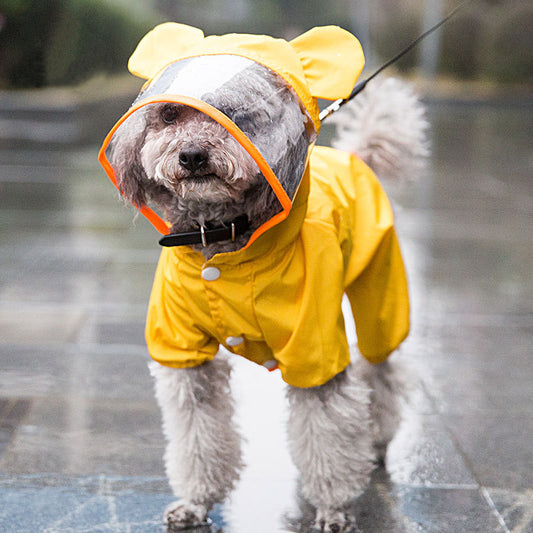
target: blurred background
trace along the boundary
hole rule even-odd
[[[98,74],[123,72],[126,61],[139,38],[153,25],[164,20],[174,20],[204,28],[205,34],[234,32],[265,33],[289,39],[316,25],[337,24],[358,35],[368,56],[375,62],[391,56],[458,3],[450,0],[290,0],[145,0],[133,3],[126,0],[1,0],[0,8],[0,78],[2,87],[22,88],[78,84]],[[454,76],[462,79],[512,83],[531,82],[533,78],[532,45],[533,4],[520,0],[479,0],[466,6],[457,16],[455,20],[415,52],[405,57],[398,66],[403,71],[421,70],[424,75]]]
[[[0,90],[4,105],[0,110],[0,119],[4,119],[0,138],[37,141],[44,135],[46,141],[69,143],[98,141],[112,124],[111,106],[119,100],[123,106],[139,88],[141,82],[126,74],[127,59],[145,32],[161,21],[172,20],[201,27],[206,34],[233,32],[264,33],[289,39],[316,25],[337,24],[355,33],[362,43],[367,61],[366,74],[396,53],[458,4],[451,0],[284,0],[145,0],[133,3],[123,0],[0,0]],[[505,91],[509,94],[523,93],[533,84],[533,4],[519,0],[477,0],[466,4],[453,20],[398,62],[390,72],[398,71],[418,81],[430,95],[437,90],[463,99],[484,97]],[[30,128],[25,115],[29,103],[37,98],[41,109],[56,110],[65,122],[69,119],[67,110],[85,122],[82,132],[72,124],[49,128],[47,133]],[[91,109],[96,98],[103,111],[97,119]],[[63,88],[59,91],[23,92],[34,88]],[[440,82],[428,89],[427,82]]]
[[[265,33],[289,39],[316,25],[337,24],[357,34],[367,56],[366,76],[459,3],[447,0],[0,0],[0,531],[60,533],[161,532],[162,509],[173,500],[163,468],[164,438],[148,372],[143,330],[146,309],[159,249],[155,229],[118,201],[118,195],[96,160],[104,135],[129,106],[143,82],[126,73],[127,60],[140,38],[158,22],[172,20],[201,27],[206,34],[232,32]],[[419,396],[389,454],[387,470],[378,468],[367,492],[353,507],[363,533],[432,533],[531,533],[533,529],[533,246],[533,4],[524,0],[474,0],[384,75],[398,74],[414,82],[427,106],[432,153],[423,177],[409,184],[385,184],[395,207],[397,225],[409,275],[412,301],[412,331],[401,352],[421,373]],[[234,533],[305,532],[310,515],[299,494],[284,435],[286,409],[281,379],[239,359],[235,361],[235,385],[239,420],[246,436],[246,471],[232,498],[213,512],[213,532]],[[325,125],[318,143],[329,143],[332,127]]]

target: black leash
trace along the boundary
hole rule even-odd
[[[356,84],[348,98],[344,99],[338,99],[320,112],[319,117],[321,122],[338,110],[345,104],[351,100],[365,88],[367,84],[384,70],[410,51],[424,39],[444,24],[450,19],[471,0],[467,0],[459,5],[437,23],[423,33],[397,54],[380,67],[370,76],[366,79]]]

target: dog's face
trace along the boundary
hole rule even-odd
[[[173,102],[147,104],[136,111],[117,129],[113,139],[110,157],[121,193],[133,204],[142,205],[151,202],[162,210],[173,231],[184,231],[201,226],[218,225],[246,213],[250,222],[250,233],[281,210],[280,203],[255,161],[229,132],[215,120],[194,108]],[[309,127],[302,122],[302,106],[280,77],[260,65],[252,65],[231,81],[231,86],[203,95],[203,100],[223,113],[233,121],[268,159],[272,169],[291,198],[297,188],[304,170],[310,137]]]
[[[139,153],[140,163],[149,180],[164,187],[175,199],[186,199],[190,204],[238,202],[244,193],[262,180],[259,170],[255,162],[223,126],[201,112],[190,107],[174,103],[156,104],[145,110],[145,137]]]

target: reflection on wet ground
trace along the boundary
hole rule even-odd
[[[121,205],[96,161],[96,149],[32,151],[12,147],[0,153],[0,530],[14,532],[162,532],[161,512],[172,499],[162,466],[163,440],[143,343],[143,321],[158,250],[157,238],[149,225]],[[417,367],[422,382],[402,430],[390,448],[388,470],[376,470],[371,487],[353,507],[363,532],[533,532],[533,276],[532,228],[533,214],[531,107],[431,107],[432,113],[434,155],[424,180],[401,187],[387,186],[396,202],[397,219],[410,276],[413,301],[413,332],[400,353]],[[302,530],[310,511],[297,498],[295,472],[289,460],[284,436],[285,402],[280,377],[237,360],[234,380],[241,424],[246,435],[248,467],[232,499],[212,512],[213,531],[240,533]]]

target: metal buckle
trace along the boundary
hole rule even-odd
[[[207,246],[207,242],[205,232],[205,228],[202,226],[200,226],[201,238],[202,242],[202,246],[205,247]]]

